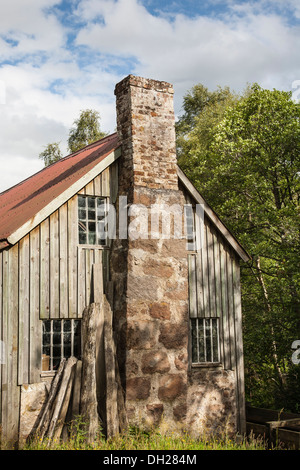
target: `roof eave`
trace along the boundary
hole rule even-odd
[[[198,203],[203,205],[204,211],[206,215],[212,222],[217,228],[240,258],[245,262],[250,261],[251,258],[245,250],[234,236],[224,224],[213,210],[207,203],[191,182],[178,165],[177,169],[178,177],[181,182],[184,186]]]
[[[43,208],[33,217],[27,221],[20,227],[8,236],[6,240],[7,246],[15,244],[28,233],[36,227],[52,213],[71,198],[100,173],[112,164],[116,160],[121,156],[121,145],[110,153],[102,160],[97,164],[88,172],[52,201]]]

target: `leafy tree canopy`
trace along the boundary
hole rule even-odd
[[[209,93],[200,85],[188,94],[184,102],[185,111],[177,126],[178,138],[178,160],[180,165],[206,199],[238,238],[252,256],[252,263],[242,268],[243,307],[245,332],[244,338],[247,380],[249,396],[266,400],[265,405],[288,406],[294,411],[300,411],[300,402],[287,388],[289,383],[298,383],[298,395],[300,384],[300,371],[296,377],[291,362],[291,344],[300,334],[300,177],[300,106],[292,100],[291,93],[275,90],[265,90],[255,83],[241,96],[237,96],[226,89],[226,93]],[[288,396],[294,396],[287,405],[284,398]],[[191,103],[196,103],[196,108],[191,107]],[[200,94],[195,94],[195,90],[201,90]]]
[[[43,160],[46,167],[47,166],[48,166],[62,158],[62,154],[60,149],[59,146],[59,142],[53,142],[55,143],[51,143],[46,146],[44,151],[39,154],[39,158]]]
[[[100,115],[96,110],[88,109],[81,111],[79,118],[74,121],[73,126],[70,130],[69,134],[68,143],[69,149],[71,153],[75,152],[79,150],[85,146],[98,140],[106,136],[106,133],[102,132],[100,128]]]
[[[72,153],[77,151],[89,144],[101,139],[107,135],[106,133],[101,131],[100,126],[100,115],[97,111],[90,109],[81,111],[79,118],[75,120],[72,127],[69,132],[68,143],[69,151]],[[39,158],[41,158],[47,166],[59,160],[63,156],[58,142],[54,142],[47,145],[44,151],[40,153]]]

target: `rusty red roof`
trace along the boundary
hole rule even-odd
[[[0,249],[6,245],[6,241],[9,236],[38,213],[42,209],[76,182],[87,173],[98,163],[103,160],[111,153],[119,147],[120,143],[117,134],[115,133],[85,147],[79,151],[67,156],[56,162],[16,185],[0,194]]]

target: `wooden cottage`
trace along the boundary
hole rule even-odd
[[[33,397],[34,405],[25,409],[41,411],[62,358],[80,357],[82,352],[81,323],[84,309],[103,294],[95,279],[95,272],[101,273],[100,285],[114,293],[109,298],[112,313],[117,362],[128,421],[143,426],[174,426],[198,434],[202,431],[217,431],[225,426],[232,431],[245,432],[244,382],[239,262],[248,260],[248,255],[178,167],[176,161],[173,90],[169,83],[129,76],[116,86],[117,132],[58,161],[0,195],[0,420],[3,439],[17,442],[24,415],[23,399]],[[185,223],[180,234],[180,220]]]

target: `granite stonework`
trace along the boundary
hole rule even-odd
[[[21,447],[25,442],[29,435],[34,429],[40,415],[43,410],[45,403],[48,397],[50,386],[47,382],[39,382],[41,383],[27,384],[21,386],[20,414],[19,444]]]

